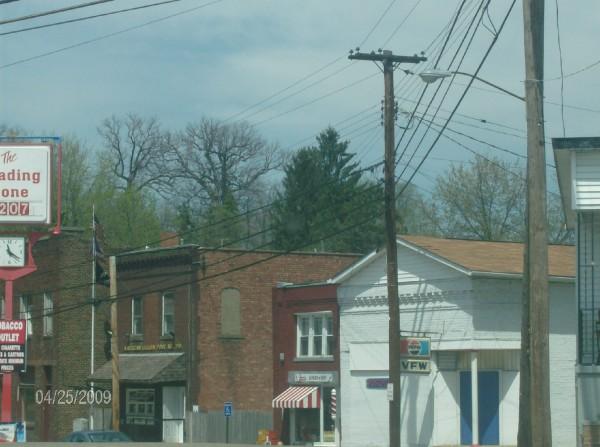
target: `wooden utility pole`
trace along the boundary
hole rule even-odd
[[[529,376],[523,377],[521,397],[528,400],[528,413],[521,414],[519,432],[519,446],[552,447],[549,372],[549,314],[548,291],[548,255],[546,209],[545,142],[543,108],[543,80],[544,76],[543,63],[544,41],[544,0],[523,0],[524,24],[525,80],[527,127],[527,230],[525,253],[524,299],[528,301],[528,316],[524,315],[529,321],[529,336],[522,339],[521,353],[529,358]],[[527,421],[530,421],[530,440],[527,439]],[[527,329],[523,324],[523,331]]]
[[[116,260],[115,256],[110,256],[109,261],[110,293],[111,306],[110,304],[111,322],[111,348],[112,370],[112,429],[118,431],[120,428],[120,388],[119,384],[120,380],[119,366],[118,343],[117,304],[117,279]]]
[[[384,191],[384,213],[386,233],[387,279],[387,288],[389,312],[389,383],[392,389],[392,398],[389,403],[389,447],[400,447],[401,431],[400,406],[401,401],[400,382],[400,327],[397,268],[395,185],[395,139],[394,132],[395,110],[393,75],[394,68],[401,63],[418,63],[426,60],[426,57],[412,56],[394,56],[391,51],[386,50],[378,53],[351,53],[349,59],[367,60],[381,63],[383,67],[384,79],[384,130],[385,134]]]

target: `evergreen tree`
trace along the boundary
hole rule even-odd
[[[365,179],[353,154],[348,152],[349,141],[340,141],[339,135],[335,129],[328,127],[317,138],[318,146],[301,148],[284,167],[285,177],[273,213],[275,248],[287,250],[306,249],[346,252],[365,252],[375,248],[382,242],[383,230],[380,217],[383,200],[381,184]]]

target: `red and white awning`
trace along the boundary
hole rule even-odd
[[[291,386],[271,401],[273,408],[320,408],[319,386]]]

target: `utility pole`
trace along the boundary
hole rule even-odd
[[[400,327],[397,264],[395,186],[395,139],[394,132],[395,110],[393,71],[401,63],[417,63],[426,61],[426,57],[393,55],[390,50],[381,50],[377,53],[360,53],[358,48],[355,52],[351,51],[348,59],[364,60],[382,63],[384,78],[384,143],[385,147],[384,178],[384,215],[386,232],[387,278],[387,288],[389,312],[389,382],[393,396],[389,403],[389,447],[401,447],[401,430],[400,407],[401,400],[400,383]]]
[[[520,409],[525,411],[520,418],[519,431],[519,446],[552,447],[549,371],[549,315],[548,292],[548,259],[546,205],[545,145],[543,107],[543,80],[544,76],[543,63],[544,41],[544,0],[523,0],[524,26],[525,81],[527,128],[527,232],[525,244],[524,289],[524,313],[526,305],[528,313],[522,316],[529,321],[529,333],[522,337],[521,349],[522,363],[529,362],[529,370],[522,379],[520,398],[526,400]],[[524,322],[522,332],[528,329]]]
[[[111,349],[112,371],[112,426],[113,430],[119,431],[120,427],[120,383],[118,343],[117,304],[117,280],[116,257],[110,255],[109,262],[110,292],[110,297],[111,303],[110,307],[111,321]]]

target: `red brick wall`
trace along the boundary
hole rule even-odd
[[[288,288],[273,288],[273,295],[273,385],[273,398],[288,388],[288,371],[335,371],[339,373],[339,316],[336,291],[338,286],[331,284]],[[335,336],[335,348],[334,361],[320,362],[301,362],[295,361],[296,353],[296,320],[295,315],[299,313],[321,312],[328,311],[332,312],[333,324],[333,329]],[[281,409],[273,410],[274,431],[282,433]],[[280,363],[280,353],[284,353],[284,361]]]
[[[272,288],[279,282],[305,283],[328,279],[356,260],[357,256],[347,255],[304,254],[287,254],[268,260],[275,253],[222,251],[206,252],[204,256],[204,279],[200,281],[200,294],[198,306],[198,346],[199,382],[198,403],[203,410],[222,410],[224,401],[232,401],[236,409],[245,410],[271,411],[271,403],[273,396],[273,349]],[[220,338],[220,291],[228,286],[239,289],[241,296],[241,339]],[[212,276],[244,266],[263,260],[254,266],[220,276]]]
[[[32,308],[33,337],[29,340],[27,349],[29,374],[33,373],[35,380],[34,391],[45,390],[46,380],[44,368],[51,371],[53,389],[68,389],[87,388],[87,378],[90,374],[91,326],[90,286],[92,265],[90,254],[90,240],[82,231],[64,230],[60,236],[40,241],[35,245],[33,254],[38,267],[37,271],[16,281],[14,291],[14,318],[19,316],[18,296],[23,293],[32,295]],[[36,406],[35,427],[28,427],[28,440],[59,440],[71,431],[73,419],[88,416],[88,407],[84,405],[56,405]],[[106,304],[96,307],[95,344],[95,367],[101,366],[104,360],[102,321],[108,316]],[[53,336],[42,337],[43,292],[50,292],[54,298]],[[20,418],[20,404],[14,397],[13,410],[15,417]],[[107,288],[98,286],[97,297],[101,298],[106,295]],[[47,416],[46,429],[42,421],[42,410]]]

